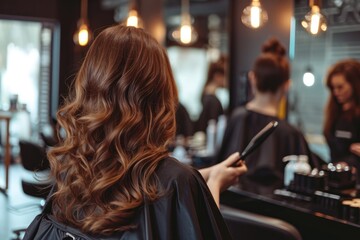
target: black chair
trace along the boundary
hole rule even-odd
[[[19,144],[20,148],[20,155],[22,166],[28,171],[32,172],[34,176],[33,179],[22,179],[22,187],[25,194],[35,197],[46,199],[47,196],[51,188],[51,183],[47,178],[46,180],[50,168],[49,161],[46,154],[45,148],[35,143],[28,141],[20,140]],[[42,177],[46,179],[38,179]]]
[[[253,213],[252,213],[222,205],[220,208],[220,210],[223,216],[231,234],[234,240],[240,239],[243,240],[261,240],[265,239],[270,240],[301,240],[302,238],[300,234],[296,228],[292,225],[282,220]]]
[[[43,132],[40,132],[40,136],[46,147],[52,147],[58,144],[59,140],[58,141],[57,137],[52,134],[47,133]]]
[[[50,167],[45,148],[35,143],[29,141],[21,140],[19,142],[20,151],[20,155],[22,166],[32,175],[31,178],[22,178],[21,181],[23,192],[28,195],[34,197],[41,198],[41,201],[37,204],[26,204],[21,207],[14,207],[18,211],[20,209],[32,207],[38,207],[42,208],[48,195],[50,191],[52,186],[52,182],[48,178],[49,171]],[[21,240],[21,234],[26,231],[26,227],[21,229],[12,230],[16,236],[14,240]]]

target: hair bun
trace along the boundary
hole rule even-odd
[[[275,38],[271,38],[264,43],[262,47],[262,52],[265,53],[270,53],[275,54],[282,57],[285,56],[286,52],[286,51],[283,45]]]

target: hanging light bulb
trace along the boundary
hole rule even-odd
[[[314,35],[318,34],[320,30],[321,31],[325,31],[327,30],[327,26],[325,17],[320,13],[320,9],[318,5],[312,5],[311,7],[311,11],[306,14],[303,21],[301,23],[304,28],[309,32]]]
[[[266,11],[262,8],[259,0],[252,0],[251,4],[244,9],[242,13],[241,20],[245,26],[256,29],[262,27],[268,20],[268,16]]]
[[[85,46],[89,43],[90,37],[90,32],[88,26],[84,21],[80,20],[79,19],[78,25],[78,29],[76,33],[74,35],[74,42],[79,45],[81,46]]]
[[[197,41],[198,35],[195,29],[192,25],[191,22],[191,17],[189,11],[189,0],[182,0],[182,6],[181,4],[182,9],[181,16],[181,23],[179,27],[173,31],[171,35],[173,39],[179,43],[184,45],[188,45],[192,44]]]
[[[142,28],[142,21],[138,14],[138,12],[134,9],[133,9],[129,11],[128,17],[126,23],[127,26],[132,26],[138,28]]]
[[[312,71],[310,67],[308,67],[305,72],[303,76],[303,82],[305,86],[310,87],[314,85],[315,81],[315,76]]]
[[[92,34],[88,26],[87,13],[87,4],[88,4],[87,0],[81,0],[81,17],[78,22],[77,25],[78,25],[78,29],[74,34],[73,39],[75,44],[77,44],[81,46],[86,46],[90,41],[92,37]]]

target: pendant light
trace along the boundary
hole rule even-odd
[[[81,46],[86,46],[90,41],[92,37],[88,24],[87,14],[88,0],[81,0],[81,16],[77,23],[78,27],[78,29],[75,33],[73,37],[74,43]]]
[[[143,28],[143,24],[142,20],[139,15],[137,10],[137,6],[135,0],[131,1],[130,1],[129,5],[129,9],[128,16],[126,20],[126,26],[130,26],[138,28]]]
[[[181,5],[181,23],[179,27],[172,32],[172,36],[174,40],[183,45],[189,45],[194,43],[197,41],[198,35],[191,23],[191,16],[189,12],[190,5],[189,4],[189,0],[182,0]]]
[[[303,75],[303,83],[305,86],[310,87],[314,85],[315,81],[315,76],[311,68],[311,67],[308,66],[304,74]]]
[[[320,6],[319,1],[315,2],[315,0],[310,0],[309,3],[310,8],[311,6],[311,10],[305,15],[304,19],[301,23],[304,28],[310,33],[314,35],[318,34],[321,31],[326,31],[327,27],[326,20],[323,14],[321,14],[319,4]]]
[[[252,0],[251,4],[244,9],[242,13],[241,20],[245,26],[255,29],[262,27],[268,20],[268,15],[265,9],[263,9],[259,0]]]

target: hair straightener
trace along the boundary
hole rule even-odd
[[[276,121],[271,121],[261,130],[254,136],[243,151],[241,152],[240,157],[241,160],[245,160],[246,157],[251,153],[266,140],[269,135],[275,130],[278,125],[278,122]],[[236,165],[237,163],[233,164]]]

